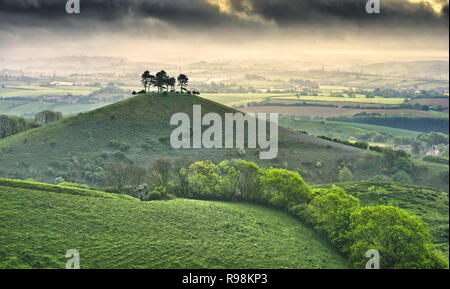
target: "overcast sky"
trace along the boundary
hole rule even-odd
[[[213,49],[223,56],[228,51],[241,50],[243,54],[258,51],[264,54],[264,46],[273,53],[279,49],[298,50],[369,50],[373,51],[412,50],[445,54],[448,49],[448,0],[381,0],[381,13],[368,15],[365,10],[366,0],[80,0],[82,13],[69,15],[65,10],[66,0],[0,0],[0,51],[3,55],[63,53],[119,55],[136,58],[148,58],[151,51],[157,56],[170,48],[171,55],[182,52],[189,54],[207,48],[208,55],[214,56]]]

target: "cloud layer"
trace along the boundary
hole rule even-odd
[[[65,11],[65,0],[0,0],[0,29],[19,27],[44,27],[48,29],[73,29],[95,24],[116,29],[122,29],[151,26],[152,23],[159,22],[181,29],[187,29],[192,28],[202,30],[214,28],[239,29],[263,27],[270,25],[280,27],[327,26],[337,24],[364,27],[368,26],[383,27],[394,25],[401,27],[410,27],[448,28],[448,1],[442,0],[381,0],[381,14],[368,15],[365,10],[366,0],[113,0],[81,0],[81,15],[68,15]],[[437,11],[435,7],[442,7],[442,11]]]
[[[349,50],[356,49],[377,50],[406,49],[447,51],[449,29],[448,0],[381,0],[381,14],[367,14],[365,8],[367,0],[81,0],[81,14],[67,14],[65,8],[67,0],[0,0],[0,55],[15,54],[22,48],[23,54],[45,51],[49,54],[61,52],[80,54],[91,53],[104,53],[107,49],[113,53],[132,52],[136,55],[154,55],[157,49],[161,55],[167,54],[168,48],[180,47],[181,42],[184,50],[190,49],[193,55],[203,55],[207,52],[218,54],[220,49],[227,56],[230,49],[251,54],[264,54],[268,51],[274,55],[284,55],[278,50],[288,48],[292,51],[305,50],[336,49]]]

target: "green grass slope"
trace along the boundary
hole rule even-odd
[[[65,254],[71,248],[79,251],[81,268],[349,268],[349,263],[314,232],[292,217],[282,212],[254,205],[213,202],[180,199],[169,201],[141,202],[104,193],[81,195],[67,188],[59,191],[49,185],[50,191],[46,191],[44,184],[11,181],[2,179],[0,186],[0,268],[64,268],[67,261]]]
[[[409,213],[419,217],[428,224],[435,246],[447,256],[449,252],[449,196],[448,192],[442,192],[427,188],[415,186],[389,183],[358,182],[360,183],[345,183],[335,184],[345,189],[349,193],[358,198],[363,206],[387,205],[396,206],[405,210]]]
[[[0,140],[0,176],[22,179],[33,178],[52,183],[56,177],[62,177],[67,181],[77,181],[85,183],[99,183],[106,175],[105,171],[109,163],[117,160],[134,162],[145,167],[156,157],[168,157],[173,158],[188,156],[195,160],[209,159],[215,161],[220,161],[224,159],[241,158],[255,161],[265,167],[272,166],[287,167],[294,170],[302,168],[306,180],[310,182],[322,182],[325,177],[329,183],[338,178],[338,167],[343,164],[357,160],[362,152],[355,148],[319,139],[311,136],[283,131],[280,131],[279,153],[277,159],[260,161],[257,150],[246,150],[244,154],[236,149],[173,149],[169,142],[170,133],[176,128],[170,125],[170,118],[174,113],[183,112],[191,116],[193,104],[202,104],[202,113],[215,112],[223,115],[228,112],[236,112],[236,110],[199,97],[170,94],[166,97],[159,95],[142,95],[83,114],[66,118],[50,125],[31,130]],[[110,146],[111,140],[128,145],[129,149],[121,153]],[[316,164],[320,162],[320,169]]]
[[[320,121],[293,119],[282,118],[279,124],[284,127],[297,130],[305,131],[312,135],[334,137],[343,139],[347,139],[351,137],[357,137],[359,136],[373,133],[374,135],[379,134],[394,137],[406,137],[415,138],[422,133],[414,131],[367,124],[334,122],[326,121]]]

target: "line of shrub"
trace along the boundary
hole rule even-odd
[[[355,142],[351,142],[349,141],[336,138],[333,138],[325,136],[317,136],[320,138],[331,141],[343,144],[350,146],[356,147],[362,149],[367,150],[369,147],[368,143],[359,141]]]
[[[440,164],[444,164],[448,165],[449,163],[449,159],[447,158],[431,155],[427,155],[422,158],[423,162],[424,161],[436,163]]]
[[[381,268],[448,268],[447,261],[434,247],[426,224],[421,219],[393,206],[383,206],[361,207],[358,199],[352,196],[339,187],[312,189],[297,172],[274,168],[264,169],[258,167],[255,163],[242,160],[224,161],[217,165],[210,161],[186,162],[181,167],[179,162],[172,165],[169,159],[161,159],[148,170],[157,186],[142,199],[149,200],[162,199],[172,195],[184,198],[209,200],[242,201],[269,205],[286,211],[298,217],[321,233],[338,249],[349,258],[355,268],[364,268],[367,260],[365,255],[368,250],[375,249],[379,251]]]

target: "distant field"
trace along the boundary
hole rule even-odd
[[[222,93],[212,94],[204,93],[200,95],[204,98],[223,104],[229,106],[233,106],[244,105],[250,102],[259,102],[264,100],[268,97],[273,97],[275,94],[259,93]],[[293,94],[291,93],[284,94],[280,94],[280,96],[288,96]]]
[[[104,193],[85,196],[65,191],[56,193],[47,191],[42,186],[22,188],[0,185],[0,268],[53,268],[64,269],[67,261],[65,254],[70,249],[77,249],[80,254],[80,265],[82,269],[97,268],[146,268],[150,269],[165,268],[179,269],[216,268],[271,268],[275,269],[288,268],[349,268],[348,262],[317,233],[286,213],[254,205],[177,199],[178,200],[145,202],[111,197]]]
[[[298,98],[295,96],[290,96],[286,97],[284,96],[280,96],[279,99],[297,100],[324,101],[332,103],[333,102],[353,102],[364,103],[387,104],[400,104],[405,102],[405,98],[386,98],[376,97],[377,98],[356,97],[352,98],[348,97],[341,97],[319,96],[301,96]]]
[[[394,137],[398,136],[402,136],[414,138],[421,134],[420,132],[386,127],[381,126],[353,123],[331,122],[300,120],[294,120],[285,118],[281,118],[279,121],[280,126],[292,129],[305,131],[310,134],[318,136],[322,135],[332,137],[336,137],[346,139],[373,132],[390,135]]]
[[[30,86],[19,86],[13,87],[0,88],[0,97],[8,98],[11,97],[37,97],[45,95],[45,96],[64,95],[70,94],[84,96],[88,95],[94,91],[99,89],[94,87],[74,86],[64,86],[52,87]]]
[[[447,98],[426,98],[424,99],[413,99],[410,101],[409,102],[414,104],[417,103],[421,104],[422,105],[432,105],[436,106],[441,105],[448,108],[449,106],[449,99]]]
[[[0,115],[3,114],[19,116],[36,113],[45,110],[49,110],[58,111],[64,114],[64,115],[75,114],[92,110],[111,104],[112,103],[106,103],[80,104],[60,104],[51,102],[37,101],[24,101],[0,100]]]
[[[260,102],[268,99],[272,102],[299,101],[317,101],[329,104],[346,105],[342,103],[353,104],[399,104],[404,102],[405,98],[373,98],[357,97],[353,98],[347,97],[333,97],[327,96],[328,94],[324,93],[320,96],[300,96],[299,98],[293,93],[236,93],[203,93],[202,97],[218,102],[225,105],[231,106],[244,105],[250,102]]]
[[[341,108],[325,107],[303,106],[253,106],[239,109],[247,113],[270,113],[291,114],[304,115],[312,117],[324,117],[346,115],[351,115],[364,112],[369,113],[394,114],[407,114],[423,116],[436,116],[437,114],[431,111],[410,110],[394,109],[351,109]]]

